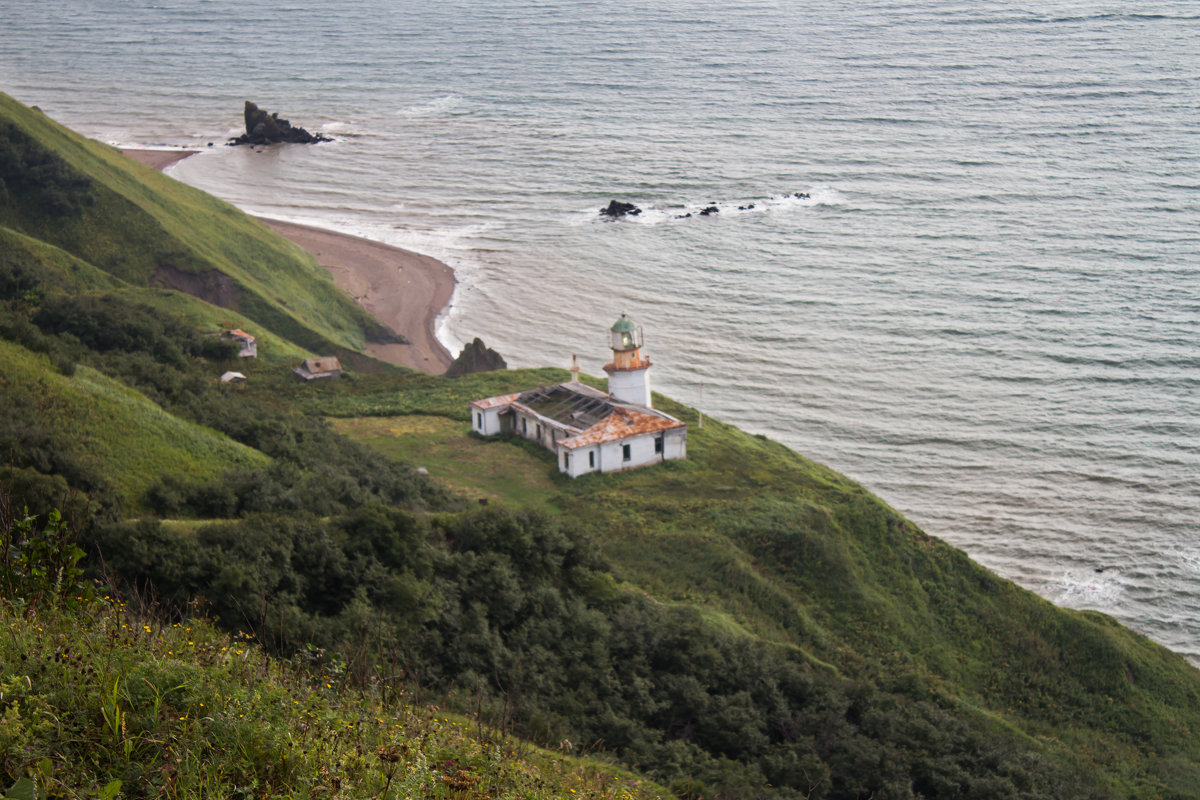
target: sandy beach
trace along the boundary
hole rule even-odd
[[[161,170],[172,164],[198,152],[194,150],[121,150],[122,153],[138,162],[152,167]]]
[[[259,217],[264,224],[309,252],[329,271],[337,286],[345,291],[382,323],[404,337],[410,344],[372,344],[367,346],[367,354],[384,361],[436,374],[443,374],[454,358],[436,338],[436,321],[449,303],[455,286],[454,270],[440,261],[408,250],[337,232]],[[130,150],[121,151],[140,163],[162,169],[194,153],[186,150]]]

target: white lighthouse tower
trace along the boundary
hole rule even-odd
[[[614,359],[603,367],[608,374],[608,391],[615,401],[648,407],[652,407],[649,374],[650,360],[642,356],[640,349],[643,343],[642,328],[636,325],[624,313],[611,329],[611,344]]]

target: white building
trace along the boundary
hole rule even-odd
[[[641,355],[642,330],[624,314],[611,329],[613,360],[603,368],[609,374],[608,394],[578,382],[578,367],[573,367],[573,381],[470,402],[473,430],[483,436],[512,433],[537,442],[555,453],[560,471],[574,477],[591,472],[610,472],[686,457],[686,424],[652,407],[649,379],[650,360]]]

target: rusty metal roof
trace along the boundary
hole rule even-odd
[[[522,392],[469,401],[472,407],[482,410],[506,407],[513,407],[532,412],[555,422],[576,433],[556,443],[561,446],[572,449],[666,430],[687,427],[684,423],[658,410],[614,402],[608,394],[583,384],[570,383],[547,386]]]
[[[520,396],[520,393],[514,393],[470,401],[470,405],[476,408],[483,410],[510,405]]]
[[[341,366],[339,361],[335,356],[322,357],[306,359],[303,363],[303,368],[309,372],[314,374],[340,371]]]
[[[571,449],[624,439],[629,437],[684,427],[685,423],[660,412],[645,412],[628,407],[614,406],[612,413],[580,434],[557,442],[560,446]]]

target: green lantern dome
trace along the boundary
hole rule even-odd
[[[630,320],[626,314],[622,314],[619,320],[612,326],[611,331],[614,332],[632,332],[636,330],[636,325]]]

